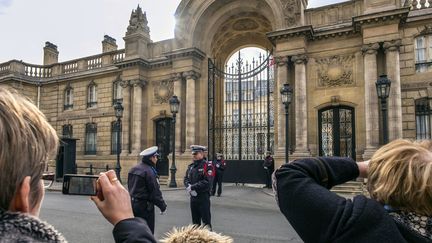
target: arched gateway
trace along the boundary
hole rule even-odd
[[[180,186],[187,166],[191,162],[190,145],[199,144],[210,146],[210,159],[215,152],[223,152],[232,163],[227,170],[227,180],[241,182],[260,182],[259,162],[265,149],[273,152],[277,167],[284,162],[286,145],[289,144],[289,159],[320,155],[334,155],[351,156],[357,159],[368,159],[383,142],[381,132],[387,128],[389,140],[403,137],[412,139],[430,137],[430,105],[418,107],[419,101],[429,104],[432,99],[429,43],[432,43],[431,8],[427,1],[411,1],[389,0],[383,1],[353,0],[307,10],[308,0],[182,0],[175,14],[176,21],[175,38],[156,42],[152,42],[146,14],[140,7],[132,11],[124,38],[125,49],[117,49],[116,40],[108,35],[103,38],[101,54],[60,62],[57,46],[49,42],[45,42],[43,66],[15,60],[0,64],[0,85],[9,85],[25,94],[37,104],[60,134],[65,127],[72,132],[63,135],[76,139],[76,162],[79,173],[87,173],[89,165],[99,168],[116,166],[117,151],[120,155],[122,179],[126,180],[128,170],[140,160],[139,151],[157,144],[164,155],[158,167],[162,174],[176,175],[176,181]],[[271,53],[270,58],[266,55],[243,70],[238,64],[231,71],[218,66],[239,50],[247,47],[258,47]],[[375,84],[378,76],[385,74],[392,81],[388,99],[388,124],[383,125]],[[287,83],[293,87],[293,99],[289,109],[288,133],[286,133],[285,111],[278,91]],[[124,107],[120,131],[111,128],[116,119],[112,105],[120,101]],[[180,102],[174,129],[168,100],[175,94]],[[117,134],[121,133],[121,151],[116,149]],[[88,130],[87,124],[98,128]],[[175,165],[172,159],[174,143]]]

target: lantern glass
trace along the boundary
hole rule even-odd
[[[124,107],[122,106],[121,102],[116,102],[114,106],[115,114],[116,118],[122,118],[123,114]]]
[[[173,95],[175,96],[172,96],[169,100],[170,107],[171,113],[175,114],[178,113],[179,109],[179,106],[180,102],[177,96]]]

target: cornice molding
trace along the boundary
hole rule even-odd
[[[286,40],[295,37],[299,37],[303,36],[307,39],[312,39],[314,32],[313,27],[310,25],[306,25],[308,26],[303,26],[291,28],[283,30],[273,31],[275,32],[270,32],[266,34],[267,38],[272,42],[273,46],[277,40]]]
[[[362,29],[360,28],[366,25],[385,22],[398,20],[400,24],[406,22],[410,9],[409,7],[405,7],[407,8],[403,8],[374,13],[358,16],[353,17],[353,25],[355,30],[358,31]]]
[[[207,56],[206,55],[204,52],[197,48],[186,48],[182,49],[178,49],[171,52],[162,53],[170,60],[180,59],[194,57],[192,58],[197,58],[200,60],[205,60],[203,59]]]

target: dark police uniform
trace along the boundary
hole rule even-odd
[[[219,158],[220,158],[213,162],[213,164],[216,170],[216,174],[214,179],[212,189],[210,194],[214,196],[216,192],[216,186],[218,187],[217,190],[217,196],[220,196],[222,192],[222,188],[223,174],[226,167],[226,163],[222,157],[222,156],[223,155],[218,153],[216,157]]]
[[[266,186],[267,188],[271,188],[271,177],[274,171],[274,160],[270,153],[271,152],[267,152],[267,155],[264,160],[263,166],[266,171]]]
[[[207,162],[205,159],[192,161],[194,162],[188,166],[184,180],[185,187],[191,186],[190,199],[190,204],[193,224],[197,225],[201,225],[201,220],[204,225],[209,226],[211,230],[210,196],[210,193],[214,172],[212,169],[211,162]],[[201,146],[191,146],[193,152],[203,152],[205,147]]]
[[[157,147],[155,146],[143,151],[140,155],[144,155],[142,162],[131,169],[128,175],[128,187],[131,198],[134,216],[142,218],[146,220],[150,230],[154,233],[155,220],[154,205],[156,205],[163,213],[166,209],[166,204],[162,196],[159,185],[157,172],[154,166],[155,166],[150,159],[157,151]]]

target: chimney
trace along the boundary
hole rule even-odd
[[[45,47],[43,48],[44,52],[43,66],[44,65],[48,65],[56,63],[58,63],[58,57],[59,53],[57,49],[57,46],[52,43],[47,41],[46,43],[45,41]]]
[[[102,42],[102,53],[109,52],[117,50],[117,46],[118,47],[116,43],[116,39],[113,38],[107,35],[104,35],[104,40]]]

